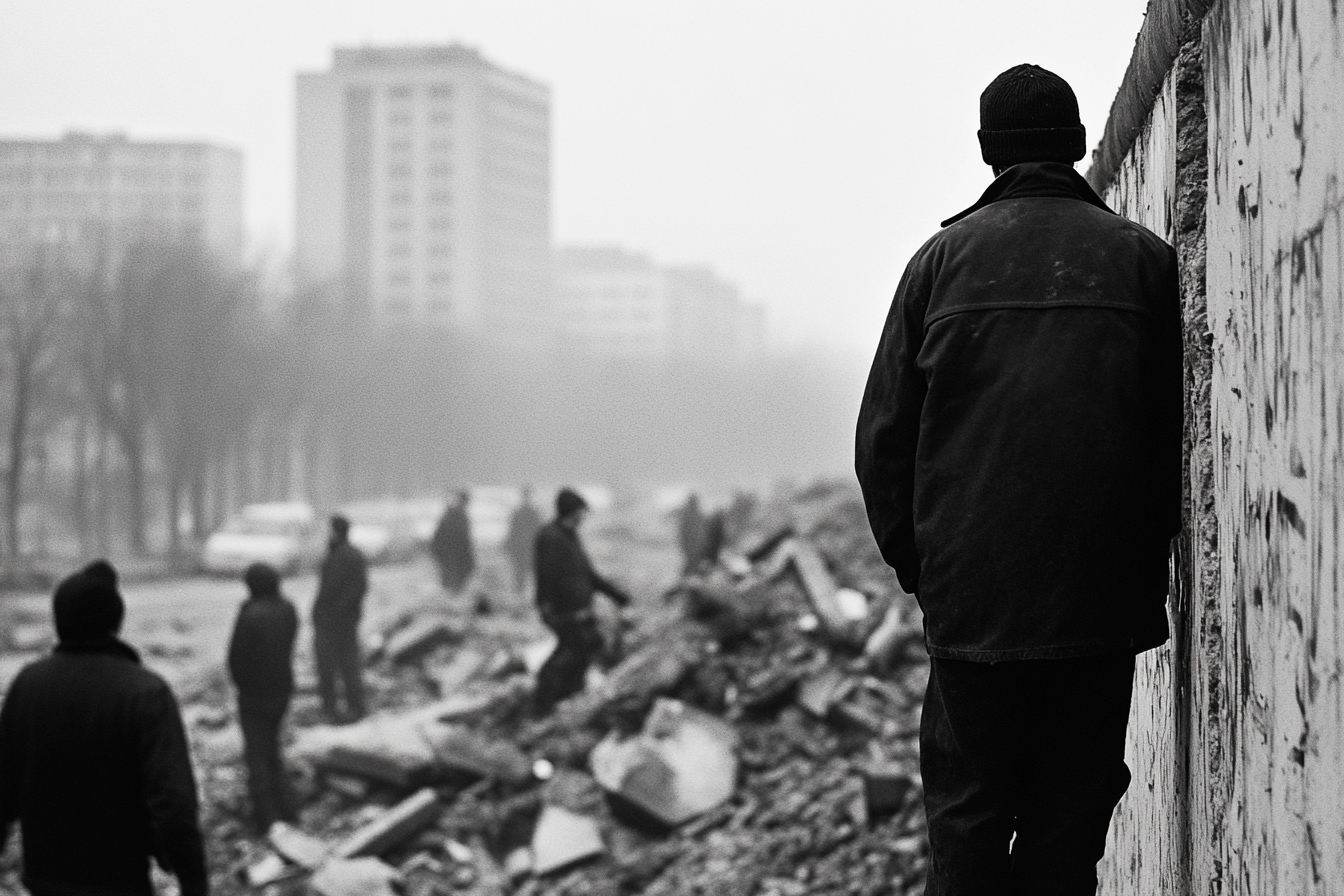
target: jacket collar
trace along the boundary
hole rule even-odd
[[[121,657],[137,664],[141,662],[139,654],[131,647],[114,635],[110,634],[99,636],[60,641],[55,648],[55,652],[75,654],[101,654]]]
[[[975,204],[943,222],[941,226],[948,226],[996,201],[1023,198],[1065,198],[1081,200],[1113,213],[1086,181],[1071,165],[1055,162],[1030,162],[1011,166],[995,179]]]

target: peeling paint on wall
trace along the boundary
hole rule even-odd
[[[1108,176],[1112,206],[1171,239],[1180,252],[1186,329],[1187,467],[1186,526],[1174,562],[1172,643],[1141,658],[1127,755],[1135,779],[1117,813],[1101,875],[1101,893],[1208,894],[1344,894],[1344,625],[1340,614],[1344,493],[1344,197],[1344,28],[1336,3],[1292,0],[1221,0],[1193,26],[1129,155]]]

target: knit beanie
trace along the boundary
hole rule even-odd
[[[124,614],[124,603],[117,587],[117,572],[107,560],[97,560],[58,584],[53,597],[53,613],[55,626],[59,640],[64,642],[114,634],[120,629]]]
[[[558,516],[565,517],[577,510],[587,508],[588,504],[582,496],[575,491],[567,487],[560,490],[556,498],[556,510]]]
[[[979,137],[983,160],[992,167],[1003,168],[1023,162],[1052,161],[1071,163],[1082,158],[1086,152],[1084,127],[1081,123],[1076,97],[1068,83],[1057,75],[1039,66],[1022,64],[1007,70],[994,79],[981,95]]]

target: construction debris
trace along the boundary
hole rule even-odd
[[[437,818],[442,808],[433,789],[425,788],[410,796],[384,815],[352,834],[332,850],[332,855],[341,858],[353,858],[361,856],[378,856],[420,832]]]
[[[621,631],[620,648],[585,691],[563,702],[549,717],[532,721],[525,712],[535,675],[554,646],[527,603],[514,607],[494,593],[490,616],[445,616],[440,603],[389,628],[368,671],[379,712],[355,726],[333,727],[301,722],[289,756],[302,773],[304,808],[298,825],[281,825],[228,860],[266,893],[299,896],[291,880],[322,896],[400,892],[408,896],[567,896],[632,893],[659,896],[717,892],[843,896],[918,894],[927,858],[916,761],[919,706],[927,673],[917,609],[876,554],[857,493],[828,484],[764,504],[754,531],[720,555],[719,564],[672,582],[663,601],[638,601],[634,625]],[[212,765],[203,778],[238,795],[243,781]],[[222,820],[212,842],[245,842],[239,823]],[[214,881],[219,894],[235,896],[240,878]]]
[[[531,845],[531,873],[546,875],[599,855],[606,851],[597,822],[593,818],[575,813],[561,807],[547,805],[543,810],[537,822]]]

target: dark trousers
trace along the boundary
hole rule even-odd
[[[545,614],[542,618],[559,639],[555,650],[539,670],[533,704],[535,712],[540,715],[550,712],[558,702],[583,690],[587,671],[603,643],[592,612],[558,615]]]
[[[1031,660],[985,663],[933,658],[921,723],[921,765],[931,854],[925,896],[1068,896],[1096,894],[1096,864],[1102,857],[1112,811],[1129,784],[1130,775],[1123,758],[1134,667],[1132,654],[1046,660]]]
[[[251,707],[239,701],[239,719],[243,740],[243,757],[246,765],[249,794],[252,806],[253,820],[260,832],[264,832],[276,821],[294,821],[296,817],[294,800],[285,770],[280,741],[280,730],[284,712],[283,706],[278,712],[273,707],[261,708]]]
[[[318,689],[324,713],[333,721],[357,720],[365,716],[365,706],[360,653],[358,642],[357,625],[325,625],[314,629],[314,656],[318,681]],[[339,709],[338,688],[344,698],[345,715]]]

